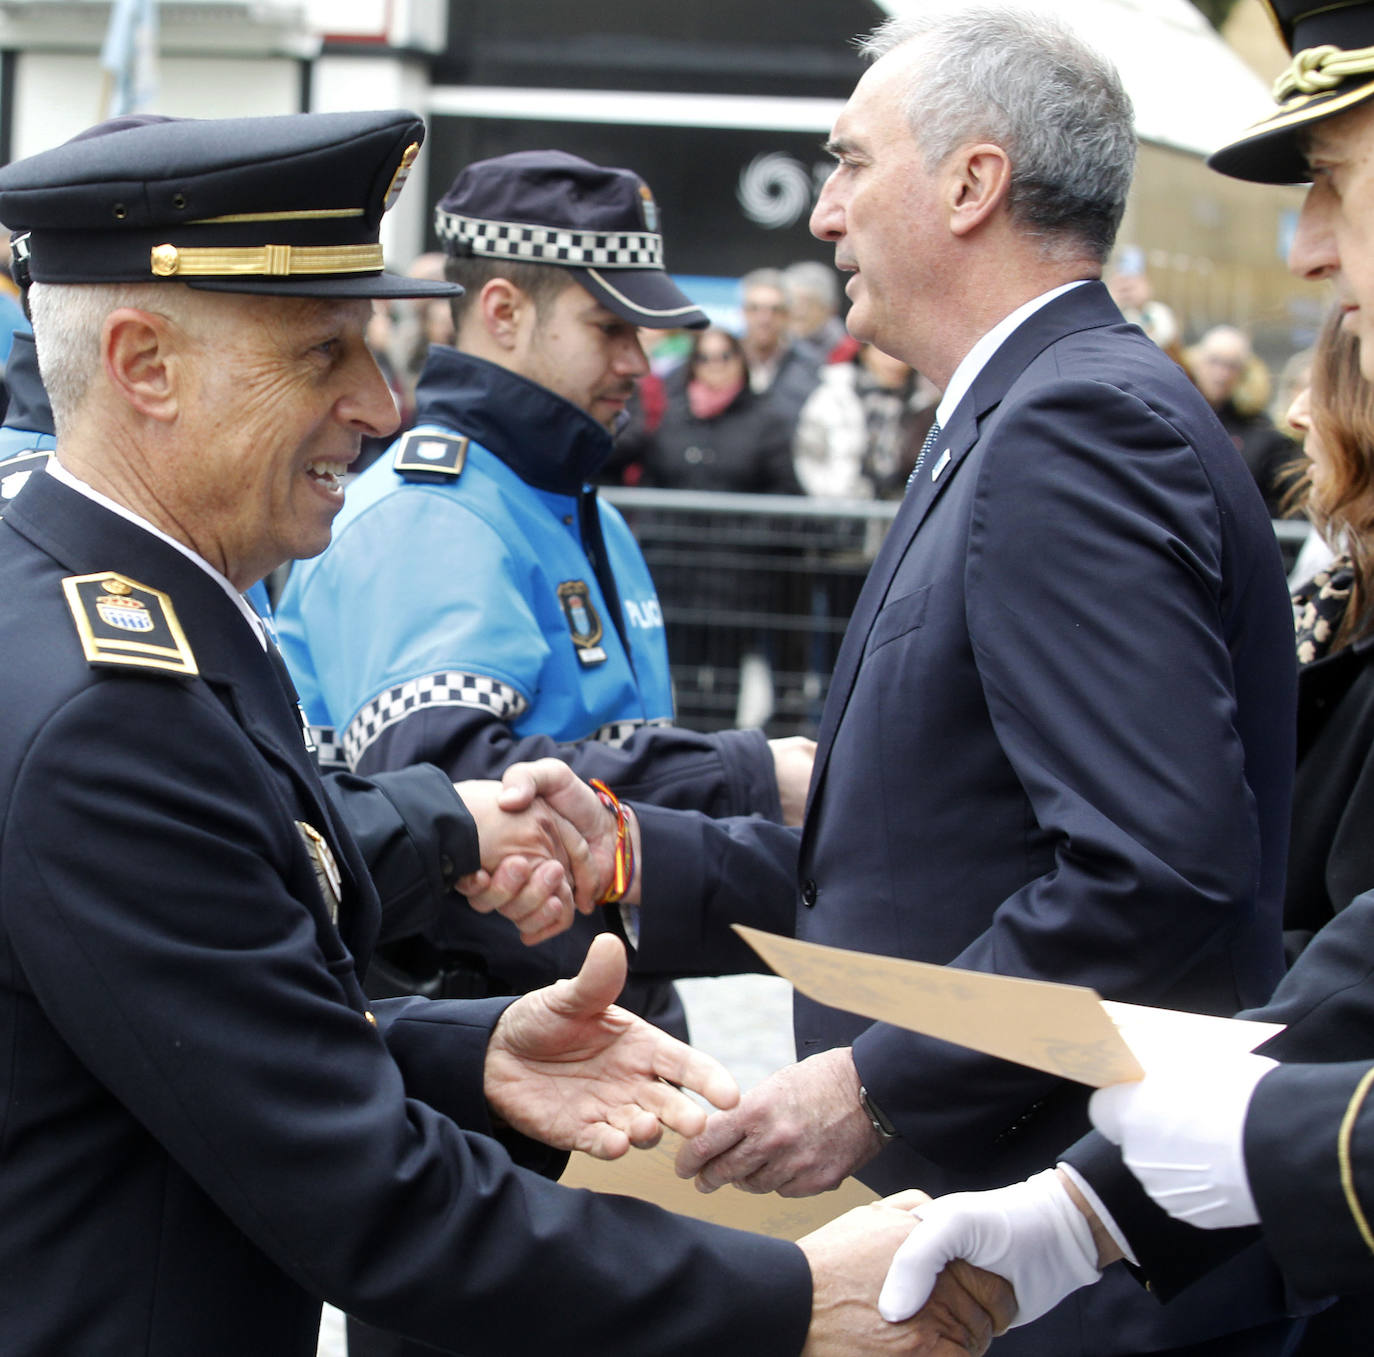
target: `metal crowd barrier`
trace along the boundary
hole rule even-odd
[[[868,568],[898,508],[895,501],[830,501],[799,497],[602,487],[601,495],[622,511],[642,548],[656,582],[666,627],[679,723],[692,729],[713,730],[743,725],[762,725],[770,736],[815,734],[838,647]],[[1307,535],[1306,522],[1281,521],[1273,525],[1289,569]]]

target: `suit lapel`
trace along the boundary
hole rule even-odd
[[[886,538],[870,570],[841,645],[818,732],[816,762],[806,811],[820,790],[835,736],[850,700],[874,620],[884,603],[893,577],[917,533],[978,442],[981,425],[1033,359],[1057,339],[1078,330],[1125,323],[1102,283],[1093,281],[1073,289],[1041,307],[1013,331],[978,373],[905,495]]]
[[[874,620],[884,604],[891,581],[916,534],[976,443],[977,428],[968,399],[961,403],[905,493],[891,527],[871,567],[846,630],[831,681],[817,737],[816,772],[812,780],[812,796],[819,790],[836,732],[852,695]]]

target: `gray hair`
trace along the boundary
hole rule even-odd
[[[788,297],[788,290],[783,272],[777,268],[763,267],[751,271],[742,276],[739,282],[741,296],[755,289],[765,287],[779,291],[785,302]]]
[[[839,277],[833,267],[816,261],[805,260],[793,263],[784,270],[783,277],[789,294],[810,297],[831,312],[838,311],[840,295]]]
[[[1131,103],[1114,68],[1053,16],[992,4],[939,5],[890,19],[858,43],[863,56],[875,60],[917,38],[926,45],[919,61],[912,65],[901,104],[928,166],[940,165],[958,146],[981,140],[1000,146],[1009,156],[1012,177],[1008,205],[1012,217],[1025,232],[1043,237],[1048,253],[1087,249],[1099,263],[1107,259],[1123,214],[1138,151]]]
[[[125,306],[157,312],[178,321],[184,315],[185,286],[166,283],[99,284],[31,284],[28,299],[41,377],[49,399],[59,434],[78,411],[101,364],[101,336],[106,316]]]

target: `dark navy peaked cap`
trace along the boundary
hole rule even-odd
[[[1302,183],[1310,178],[1303,146],[1303,134],[1310,125],[1360,105],[1374,97],[1374,4],[1366,0],[1264,0],[1266,9],[1293,61],[1273,86],[1278,108],[1207,159],[1211,167],[1236,178],[1267,183]]]
[[[657,206],[649,188],[633,170],[600,166],[558,150],[519,152],[474,163],[462,170],[436,209],[435,227],[446,253],[457,257],[475,256],[563,267],[608,310],[638,326],[657,329],[702,328],[709,318],[682,293],[665,270]]]
[[[384,274],[379,234],[381,218],[400,192],[424,137],[423,123],[407,110],[392,110],[209,120],[126,117],[102,124],[61,145],[0,169],[0,220],[13,230],[16,265],[31,281],[57,283],[179,282],[209,290],[298,296],[345,297],[449,296],[460,290],[450,284]]]

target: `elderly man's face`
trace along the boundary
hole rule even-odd
[[[372,312],[369,301],[207,295],[193,342],[187,416],[202,446],[177,464],[177,502],[193,546],[242,589],[286,560],[314,556],[328,545],[333,519],[343,504],[342,474],[357,455],[363,434],[385,436],[398,426],[395,401],[363,339]]]
[[[1313,182],[1305,200],[1289,256],[1289,268],[1301,277],[1332,280],[1338,301],[1345,311],[1343,327],[1360,338],[1361,366],[1365,378],[1374,380],[1374,105],[1366,104],[1314,125],[1306,149]]]
[[[910,43],[880,59],[864,74],[834,125],[828,148],[838,161],[811,216],[810,229],[816,237],[834,242],[836,267],[851,275],[845,289],[852,303],[846,322],[852,336],[921,366],[912,349],[920,326],[929,323],[931,288],[939,270],[941,246],[948,233],[943,227],[939,198],[939,174],[927,168],[900,106],[908,63],[918,55]]]

